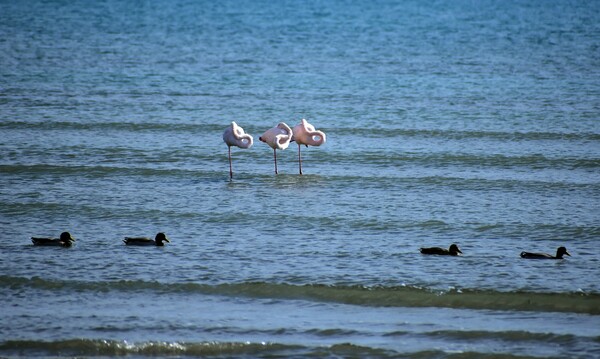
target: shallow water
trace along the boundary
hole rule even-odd
[[[600,234],[600,101],[599,5],[593,2],[468,2],[436,3],[375,1],[368,4],[340,1],[272,2],[119,2],[110,0],[96,4],[53,2],[0,2],[0,229],[0,292],[6,309],[0,319],[0,355],[12,357],[130,356],[319,357],[594,357],[600,355],[600,255],[596,249]],[[302,148],[304,176],[298,175],[297,145],[278,152],[279,175],[274,176],[273,151],[257,137],[282,120],[294,127],[303,117],[328,135],[325,146]],[[232,148],[234,177],[230,182],[226,148],[221,134],[233,120],[255,137],[251,150]],[[78,239],[72,249],[32,247],[30,236],[56,236],[67,229]],[[153,236],[163,230],[173,242],[161,248],[125,247],[121,241],[124,236]],[[518,256],[522,250],[554,253],[563,244],[572,256],[558,261],[523,260]],[[456,242],[464,253],[463,257],[432,257],[419,254],[420,246],[447,246]]]

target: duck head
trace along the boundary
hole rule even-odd
[[[458,247],[456,244],[452,244],[449,248],[449,252],[453,255],[458,255],[459,253],[462,254],[462,252]]]
[[[167,237],[163,232],[159,232],[155,237],[155,241],[157,246],[162,246],[165,244],[162,242],[166,242],[170,243],[170,241]]]
[[[557,253],[556,257],[558,258],[562,258],[564,254],[565,255],[571,256],[567,251],[566,247],[562,246],[557,249]]]
[[[68,232],[63,232],[60,234],[59,241],[61,246],[68,247],[72,246],[73,242],[75,242],[75,238],[71,236],[72,235]]]

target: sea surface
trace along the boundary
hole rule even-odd
[[[294,0],[0,1],[0,357],[79,358],[109,357],[382,358],[600,358],[600,1],[394,1]],[[328,136],[321,147],[302,147],[303,175],[298,174],[298,145],[277,152],[279,175],[274,175],[273,150],[257,138],[280,121],[294,127],[303,117]],[[251,149],[232,148],[234,176],[230,181],[227,149],[221,134],[234,121],[255,137]],[[57,236],[67,230],[77,239],[72,248],[33,247],[30,236]],[[130,247],[121,242],[125,236],[153,236],[164,231],[172,242],[163,247]],[[529,260],[520,258],[521,251],[554,253],[562,245],[572,254],[564,260]],[[419,247],[448,246],[454,242],[463,250],[460,257],[420,255]]]

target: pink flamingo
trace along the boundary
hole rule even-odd
[[[259,140],[268,144],[272,148],[274,152],[275,174],[278,174],[277,166],[277,162],[276,149],[285,150],[289,145],[292,138],[292,130],[286,123],[280,122],[277,126],[270,129],[266,131],[263,135],[259,137]]]
[[[243,128],[237,125],[236,122],[232,122],[230,126],[225,130],[223,134],[223,138],[224,142],[228,145],[228,152],[230,172],[230,180],[233,176],[232,166],[231,151],[231,146],[236,146],[241,148],[246,149],[251,147],[253,143],[253,138],[250,134],[246,134],[243,129]]]
[[[298,145],[298,154],[299,170],[299,174],[302,175],[302,164],[300,146],[305,145],[306,147],[311,146],[320,146],[326,142],[326,136],[324,132],[315,130],[314,126],[310,124],[304,119],[302,119],[300,124],[296,125],[293,129],[293,139]]]

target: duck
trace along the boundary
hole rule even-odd
[[[520,257],[530,259],[564,259],[562,255],[566,255],[571,256],[567,251],[566,247],[562,246],[557,248],[556,256],[553,256],[549,254],[545,253],[538,253],[526,252],[524,251],[520,253]]]
[[[420,248],[420,252],[423,254],[440,255],[458,256],[463,253],[461,251],[456,244],[451,244],[453,245],[450,245],[449,249],[445,249],[438,247]]]
[[[31,237],[31,240],[34,246],[54,246],[71,247],[75,239],[69,232],[62,232],[59,238],[41,237]]]
[[[170,241],[164,233],[160,232],[156,235],[154,240],[150,238],[146,237],[126,237],[122,240],[126,245],[149,246],[164,246],[164,242],[170,243]]]

